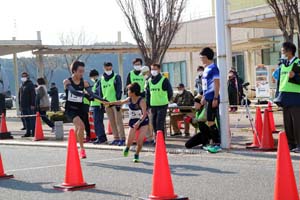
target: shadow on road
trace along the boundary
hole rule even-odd
[[[99,194],[110,195],[124,197],[131,197],[130,195],[122,194],[123,193],[112,192],[104,190],[97,189],[97,184],[95,189],[83,190],[82,191],[90,193],[95,193]]]
[[[33,183],[25,182],[20,180],[12,179],[8,179],[10,180],[0,181],[0,188],[5,188],[14,190],[27,191],[37,191],[47,193],[61,193],[61,191],[56,190],[42,187],[42,185],[51,184],[53,183],[49,182],[41,182]]]

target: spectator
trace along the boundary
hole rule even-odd
[[[48,112],[50,108],[50,103],[49,98],[47,92],[46,83],[44,78],[39,78],[37,79],[38,87],[34,90],[36,90],[36,106],[37,110],[40,114],[43,121],[51,128],[52,128],[52,132],[54,132],[54,124],[48,118],[46,114],[47,110]]]
[[[49,92],[48,93],[51,98],[51,111],[55,112],[59,111],[59,101],[58,90],[55,83],[53,83],[55,82],[51,83],[51,87]]]
[[[134,69],[128,74],[126,84],[126,89],[123,91],[126,93],[128,85],[135,82],[138,83],[141,89],[141,96],[144,97],[145,97],[145,93],[144,89],[145,85],[145,78],[141,72],[143,67],[142,66],[143,62],[142,59],[138,58],[137,58],[133,60],[132,64]]]
[[[163,131],[165,134],[165,124],[168,106],[168,104],[171,99],[173,95],[173,90],[169,80],[161,75],[161,68],[160,64],[152,64],[151,67],[151,76],[152,74],[151,80],[148,81],[146,89],[146,101],[149,109],[150,108],[151,108],[153,128],[155,133],[156,134],[158,130]]]
[[[283,108],[283,114],[284,126],[288,141],[289,147],[292,152],[300,153],[300,117],[299,119],[300,111],[300,64],[299,59],[295,55],[296,51],[296,47],[293,43],[289,42],[283,42],[281,52],[287,58],[287,62],[281,64],[280,71],[279,88],[280,104]]]
[[[220,81],[219,70],[216,64],[215,65],[213,61],[214,55],[213,49],[206,47],[200,53],[200,58],[205,68],[202,78],[203,96],[201,100],[201,104],[207,106],[207,125],[209,126],[210,134],[212,137],[213,146],[217,152],[218,151],[220,150],[220,144],[221,140],[220,136],[219,131],[215,122],[216,118],[218,118],[219,114],[219,109],[218,111],[219,103],[219,97]]]
[[[180,83],[177,88],[178,89],[178,93],[175,97],[173,102],[177,104],[179,106],[192,106],[194,103],[193,97],[192,93],[186,90],[184,84]],[[182,135],[182,134],[178,126],[178,122],[181,121],[183,121],[184,116],[188,113],[189,113],[193,112],[189,109],[180,109],[180,112],[178,113],[173,113],[171,116],[171,124],[173,128],[174,134],[173,134],[170,136]],[[189,129],[189,123],[184,122],[184,126],[185,130],[184,133],[186,137],[189,136],[190,136]]]
[[[35,87],[32,81],[31,81],[27,72],[23,72],[21,75],[21,79],[22,85],[19,91],[19,96],[18,94],[19,100],[20,110],[22,115],[31,115],[35,114],[35,102],[36,98]],[[25,117],[26,133],[23,137],[27,137],[34,136],[35,130],[35,117]]]
[[[204,67],[202,66],[198,66],[197,71],[197,76],[195,80],[195,86],[197,94],[197,95],[201,95],[203,94],[202,85],[202,76],[204,71]]]
[[[242,90],[242,84],[241,84],[236,72],[234,70],[230,70],[228,76],[228,92],[230,108],[230,112],[236,112],[241,101],[241,97],[242,95],[240,91]]]
[[[6,116],[6,107],[5,98],[8,93],[10,93],[9,90],[9,82],[5,71],[3,67],[0,64],[0,116],[1,116],[3,112]]]
[[[103,122],[104,118],[104,114],[105,110],[104,105],[94,100],[95,101],[91,101],[91,107],[90,107],[93,114],[94,124],[95,130],[97,137],[96,141],[94,141],[94,144],[99,144],[107,142],[107,138],[105,132],[104,124]],[[99,96],[100,94],[100,84],[99,73],[97,70],[93,69],[94,70],[91,70],[89,75],[91,79],[94,83],[92,87],[92,92]]]
[[[122,95],[122,81],[120,75],[116,74],[113,70],[113,66],[111,62],[108,62],[104,63],[104,73],[100,81],[100,96],[106,100],[110,102],[118,101],[121,99]],[[124,146],[125,144],[125,133],[124,129],[123,122],[121,107],[119,106],[109,106],[111,107],[106,107],[106,111],[112,130],[114,138],[114,140],[109,144],[111,145],[115,145]]]

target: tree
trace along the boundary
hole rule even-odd
[[[280,1],[276,0],[267,0],[267,2],[270,7],[276,16],[280,30],[282,31],[285,41],[288,41],[293,42],[293,38],[295,31],[295,19],[294,21],[295,13],[295,6],[297,6],[296,8],[298,11],[298,0],[284,0]]]
[[[92,43],[90,40],[88,40],[84,31],[85,30],[81,30],[78,34],[76,34],[73,32],[71,32],[67,34],[66,35],[62,33],[59,38],[61,45],[88,45]],[[85,62],[88,60],[89,56],[90,55],[84,56],[82,55],[84,54],[64,54],[63,57],[65,61],[65,65],[61,66],[66,69],[67,69],[71,76],[72,73],[70,67],[71,64],[75,61],[81,59]]]
[[[136,42],[146,64],[149,66],[153,63],[162,63],[164,57],[167,50],[171,43],[174,36],[180,27],[180,22],[182,14],[186,4],[186,0],[116,0],[120,8],[124,15],[130,30]],[[146,33],[147,39],[142,32],[141,27],[142,27],[139,22],[139,5],[142,12],[143,19],[145,22]]]

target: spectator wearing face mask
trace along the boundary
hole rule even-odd
[[[177,104],[179,106],[193,106],[194,102],[194,98],[191,92],[187,91],[183,83],[180,83],[177,88],[178,89],[178,93],[175,97],[173,102]],[[191,113],[192,111],[188,109],[180,109],[180,112],[178,113],[173,113],[171,116],[171,124],[175,133],[170,136],[182,135],[182,134],[178,126],[178,121],[183,121],[183,120],[187,113]],[[189,123],[185,122],[184,123],[184,133],[186,137],[190,136],[189,129]]]
[[[99,93],[101,97],[110,102],[114,102],[120,100],[122,96],[122,83],[121,76],[117,74],[113,71],[113,67],[112,63],[108,62],[104,62],[104,73],[102,77],[101,78],[99,88],[100,89]],[[121,108],[122,107],[114,105],[112,106],[106,107],[106,112],[111,125],[112,130],[114,139],[110,144],[111,145],[115,145],[124,146],[125,144],[125,133],[123,124],[123,120]]]
[[[145,97],[145,93],[144,89],[145,85],[145,78],[142,72],[143,66],[142,67],[143,62],[141,58],[135,58],[132,63],[133,65],[133,70],[130,71],[127,77],[126,83],[126,87],[124,91],[127,95],[127,86],[133,83],[138,83],[141,89],[141,96],[144,97]]]
[[[173,90],[169,80],[161,75],[161,65],[159,64],[152,64],[151,67],[151,80],[150,78],[146,87],[146,102],[148,106],[148,108],[151,108],[152,118],[152,122],[155,135],[159,130],[163,132],[165,132],[165,124],[168,106],[169,102],[171,99],[173,95]]]
[[[19,100],[20,110],[22,115],[31,115],[35,114],[35,104],[36,96],[35,87],[33,83],[29,78],[29,74],[27,72],[23,72],[21,75],[21,79],[22,85],[19,91],[19,96],[18,94]],[[35,118],[33,117],[25,117],[26,134],[22,136],[25,137],[29,137],[34,136],[35,122]]]
[[[195,87],[197,94],[197,95],[201,95],[203,94],[202,83],[202,76],[204,71],[204,67],[202,66],[198,66],[197,71],[197,76],[195,80]]]

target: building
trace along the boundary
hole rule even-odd
[[[231,30],[232,50],[232,67],[236,68],[240,76],[246,81],[250,82],[251,88],[255,88],[256,80],[256,66],[260,65],[272,65],[273,68],[270,67],[268,75],[270,80],[271,96],[275,87],[275,82],[271,80],[270,70],[273,70],[276,66],[280,57],[280,50],[283,39],[282,34],[278,27],[275,16],[267,4],[265,0],[229,0],[229,16],[228,23]],[[194,89],[194,81],[196,74],[196,67],[200,65],[199,52],[187,52],[183,53],[167,53],[163,65],[163,71],[169,72],[170,80],[174,86],[181,82],[187,85],[189,89]],[[206,45],[215,48],[216,41],[215,28],[215,18],[214,14],[204,18],[194,19],[182,23],[182,27],[175,36],[172,44],[193,44]],[[213,0],[211,13],[214,13],[214,0]]]

